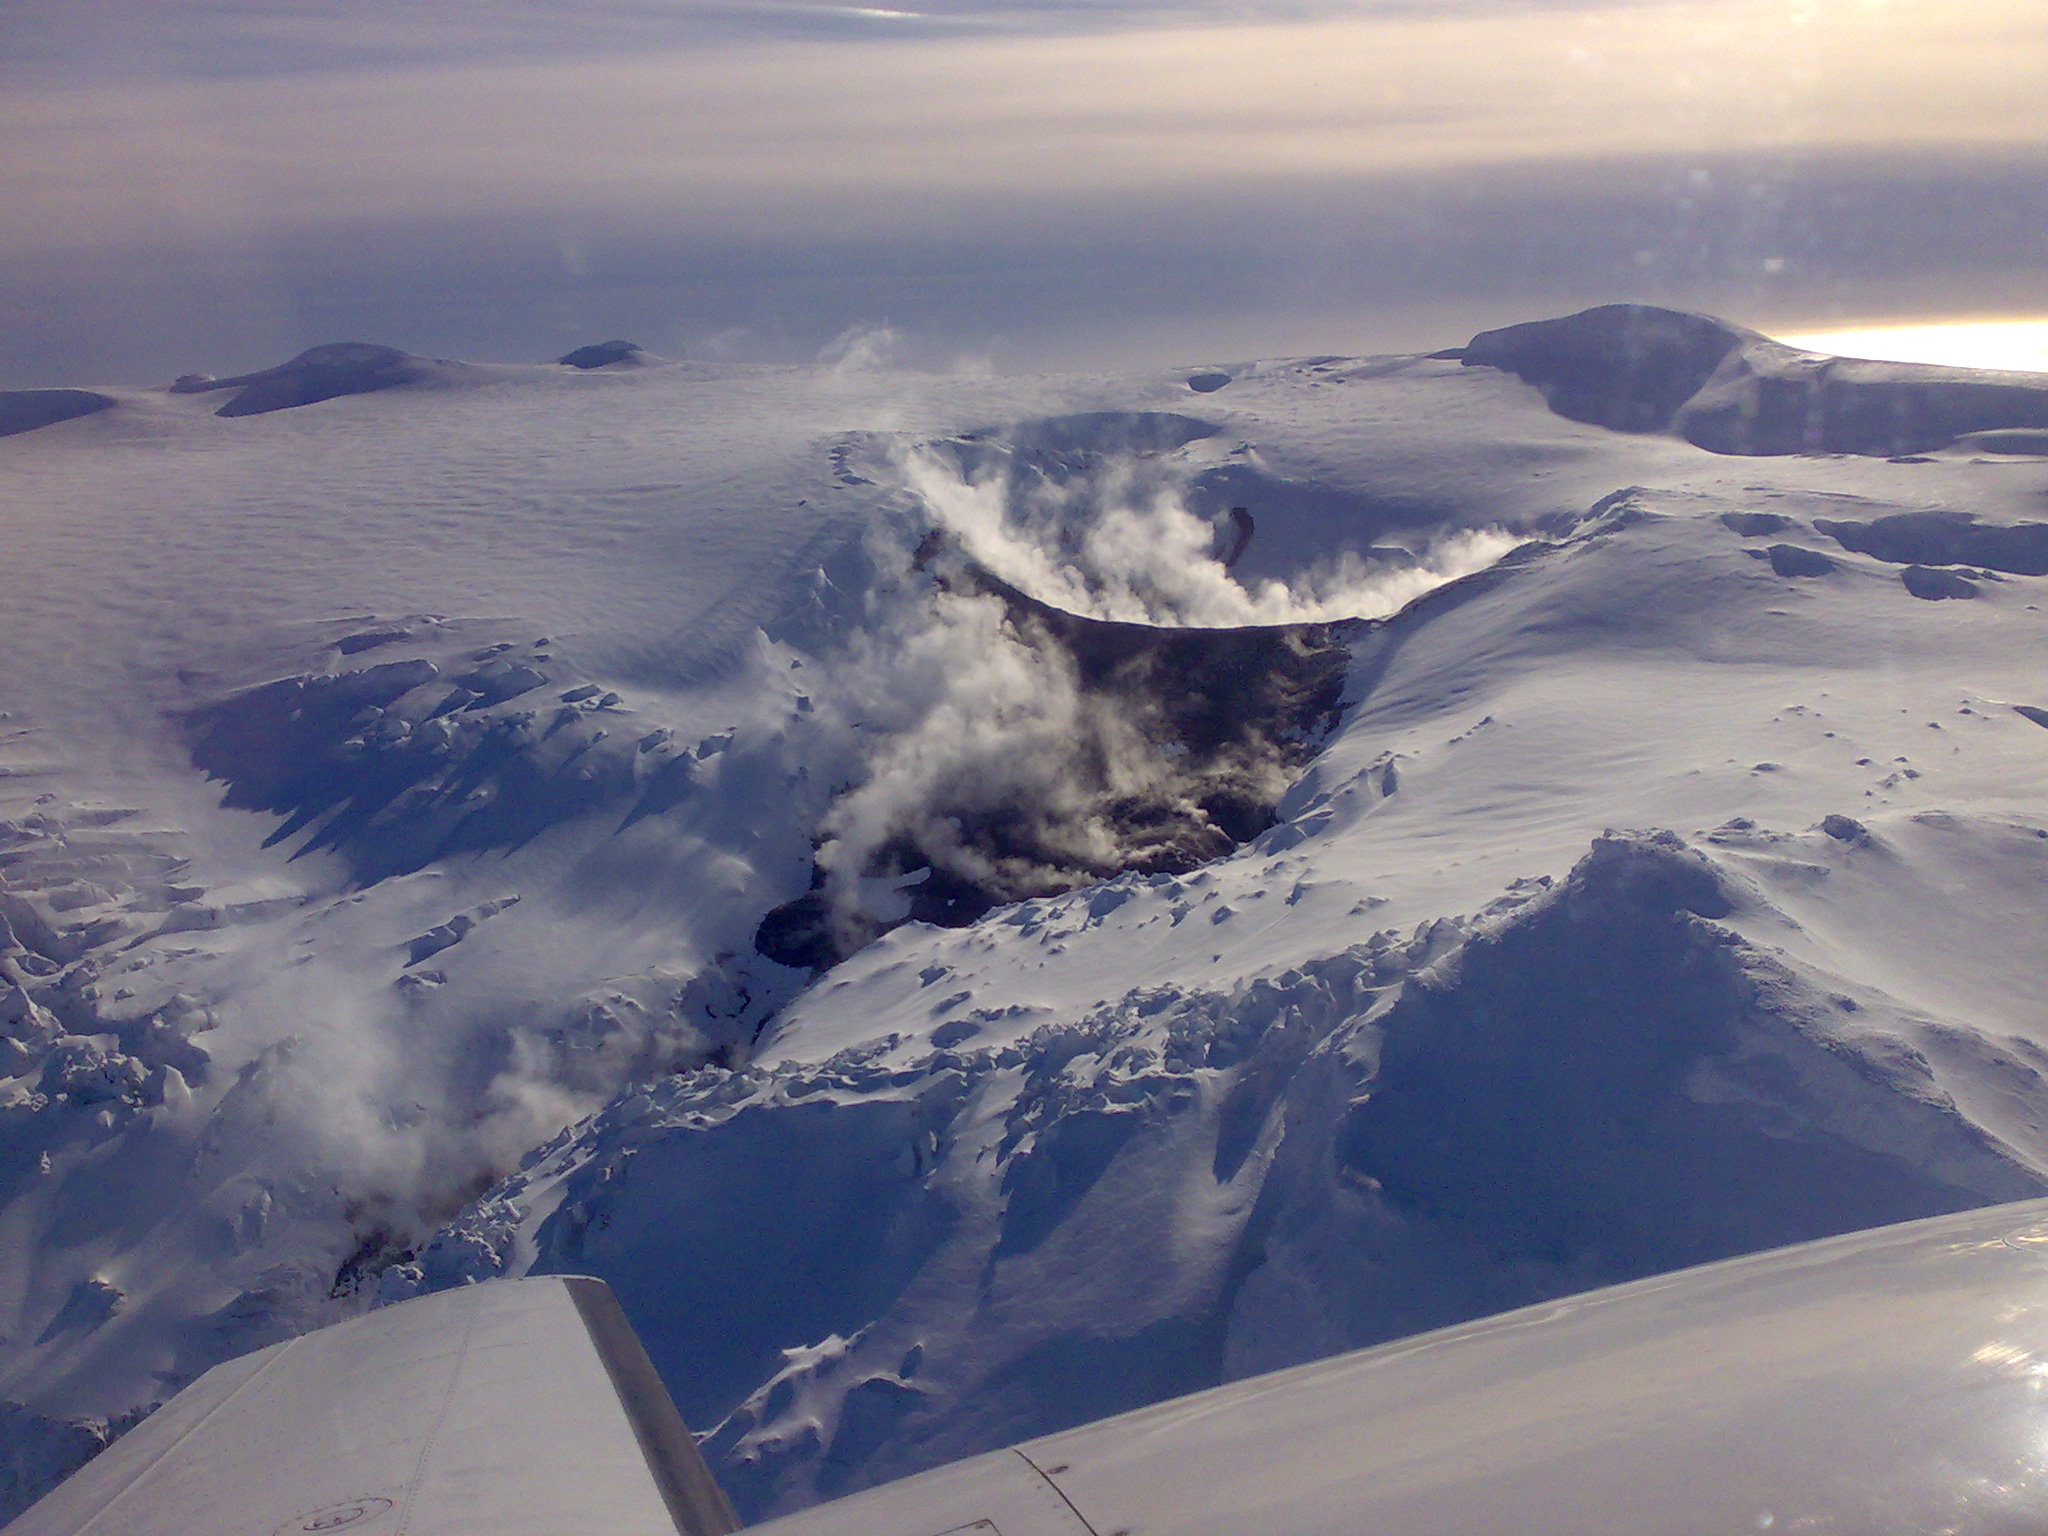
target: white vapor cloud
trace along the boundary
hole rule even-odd
[[[1435,587],[1493,564],[1523,540],[1499,528],[1463,530],[1427,540],[1407,558],[1368,558],[1352,551],[1290,577],[1241,583],[1218,555],[1230,534],[1188,508],[1186,476],[1138,460],[1112,459],[1093,474],[1059,482],[1018,480],[1005,470],[967,477],[935,452],[920,450],[905,456],[903,476],[935,524],[953,536],[976,562],[1011,585],[1051,605],[1086,617],[1154,625],[1217,628],[1387,617]]]
[[[886,369],[896,360],[903,342],[901,331],[887,323],[858,322],[842,331],[819,351],[818,360],[829,365],[836,374],[852,374]]]
[[[1467,530],[1423,543],[1411,561],[1389,551],[1347,556],[1291,579],[1240,584],[1216,553],[1218,529],[1186,507],[1185,476],[1149,457],[1107,453],[1088,475],[1023,488],[1006,470],[967,478],[939,450],[911,449],[897,463],[902,483],[924,515],[915,525],[877,532],[869,551],[880,578],[868,594],[860,623],[822,667],[810,734],[836,743],[846,787],[820,821],[817,860],[842,945],[864,942],[863,926],[900,920],[908,906],[901,889],[922,879],[916,863],[1010,899],[1070,888],[1085,870],[1099,878],[1129,864],[1133,833],[1119,820],[1137,802],[1176,803],[1189,791],[1176,755],[1141,701],[1084,687],[1069,653],[997,593],[935,577],[922,530],[946,533],[969,561],[1043,603],[1085,617],[1165,627],[1226,628],[1387,616],[1447,581],[1491,565],[1522,540],[1500,529]],[[1276,753],[1249,748],[1232,766],[1270,800],[1284,791],[1289,771]],[[909,878],[886,879],[892,851]],[[990,820],[1008,829],[1000,840],[986,835]]]
[[[1107,817],[1112,803],[1148,790],[1167,775],[1167,766],[1126,715],[1083,693],[1066,654],[1021,636],[995,596],[911,589],[906,589],[835,669],[836,707],[870,745],[857,779],[823,819],[818,856],[828,900],[841,923],[899,917],[869,874],[875,855],[897,838],[907,840],[926,861],[947,874],[1015,895],[1041,894],[1070,885],[1074,868],[1115,869],[1121,844]],[[966,832],[961,820],[994,812],[1030,828],[1035,857],[994,855]]]

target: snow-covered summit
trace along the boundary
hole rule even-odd
[[[2020,434],[1823,452],[1871,364],[1804,362],[1800,450],[1760,458],[1783,347],[1712,320],[1599,313],[1479,337],[1456,357],[1274,360],[1134,377],[956,378],[826,367],[460,365],[259,415],[219,416],[217,394],[106,389],[111,405],[0,442],[10,537],[0,676],[0,1221],[0,1389],[17,1491],[53,1476],[117,1421],[222,1358],[390,1299],[484,1275],[571,1269],[610,1279],[739,1502],[757,1515],[1198,1385],[1581,1287],[1773,1243],[2044,1190],[2041,878],[2045,871],[2042,475],[2026,378],[1906,380],[1895,422]],[[1736,396],[1746,447],[1706,452],[1696,424]]]
[[[1835,453],[1893,456],[1937,450],[1971,434],[2048,429],[2048,375],[1854,359],[1806,352],[1716,318],[1638,305],[1607,305],[1559,319],[1525,323],[1481,334],[1451,353],[1468,365],[1505,369],[1541,389],[1553,409],[1571,418],[1628,431],[1671,431],[1713,452],[1748,455]]]

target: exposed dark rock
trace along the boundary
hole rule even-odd
[[[1312,739],[1333,724],[1342,693],[1350,641],[1369,626],[1363,621],[1241,627],[1230,629],[1168,628],[1085,618],[1044,604],[989,576],[981,583],[1001,597],[1019,620],[1042,631],[1073,658],[1084,689],[1118,698],[1200,758],[1226,752],[1249,737],[1272,749],[1283,738],[1294,740],[1294,753],[1306,760]]]
[[[1227,569],[1232,567],[1242,558],[1256,531],[1255,519],[1245,506],[1232,506],[1229,512],[1231,531],[1228,547],[1220,556],[1220,563]]]
[[[1840,814],[1829,814],[1822,819],[1821,828],[1826,835],[1838,841],[1851,844],[1861,844],[1867,842],[1869,836],[1867,827],[1856,819]]]
[[[1195,373],[1189,376],[1186,381],[1189,388],[1197,393],[1210,393],[1222,389],[1233,381],[1233,377],[1229,373],[1218,370],[1210,370]]]
[[[576,348],[557,359],[558,363],[582,370],[589,370],[622,363],[637,363],[645,357],[644,349],[637,344],[623,339],[614,339]]]
[[[1768,547],[1766,554],[1773,571],[1781,577],[1816,577],[1828,575],[1837,568],[1834,560],[1822,553],[1792,545],[1780,543]]]
[[[108,409],[117,403],[112,397],[82,389],[38,389],[0,392],[0,436],[14,435]]]
[[[965,567],[946,578],[951,587],[1000,597],[1022,643],[1063,653],[1085,697],[1108,705],[1174,766],[1144,794],[1117,797],[1086,743],[1077,743],[1074,772],[1081,781],[1095,777],[1100,818],[1114,832],[1117,854],[1109,860],[1078,855],[1062,824],[1026,807],[962,809],[948,824],[994,876],[969,877],[906,835],[879,850],[865,876],[905,882],[906,919],[962,927],[999,905],[1129,873],[1180,873],[1221,856],[1271,825],[1274,807],[1337,716],[1350,657],[1350,642],[1368,626],[1361,621],[1222,629],[1166,628],[1085,618],[1047,605],[978,570]],[[783,964],[817,968],[836,962],[891,926],[833,909],[820,873],[809,893],[767,915],[754,940],[761,953]]]
[[[520,898],[515,895],[485,903],[470,911],[455,915],[446,923],[437,926],[410,940],[407,947],[407,968],[413,967],[459,943],[482,922],[516,904]]]
[[[223,417],[238,417],[291,408],[345,395],[368,393],[415,382],[433,374],[434,364],[394,348],[359,341],[318,345],[271,369],[220,379],[187,374],[171,387],[178,393],[203,393],[232,388],[240,391],[215,413]]]
[[[473,694],[476,705],[487,706],[499,703],[541,686],[547,682],[547,676],[531,667],[498,659],[456,677],[453,683]]]
[[[1932,566],[1969,565],[2021,575],[2048,575],[2048,523],[2001,525],[1980,523],[1972,513],[1930,510],[1894,514],[1869,522],[1816,520],[1814,527],[1848,549],[1891,563]]]
[[[756,951],[771,961],[800,969],[825,970],[845,955],[844,943],[835,932],[834,912],[824,890],[824,870],[814,869],[813,886],[805,895],[769,911],[757,928],[753,941]]]
[[[410,638],[414,630],[404,626],[381,626],[346,635],[335,642],[335,648],[340,654],[351,655],[392,643]]]
[[[1565,317],[1516,325],[1476,335],[1463,351],[1463,366],[1489,366],[1510,372],[1541,390],[1552,411],[1571,419],[1631,432],[1660,431],[1707,382],[1730,354],[1761,336],[1715,318],[1642,305],[1618,304],[1598,307]]]
[[[37,1340],[40,1344],[66,1333],[89,1333],[96,1330],[123,1309],[126,1298],[119,1288],[98,1277],[92,1277],[78,1283]]]
[[[1722,524],[1743,538],[1764,537],[1796,527],[1796,520],[1786,515],[1762,512],[1725,512],[1719,517]]]
[[[1975,583],[1951,570],[1914,565],[1906,568],[1900,573],[1902,583],[1911,595],[1924,600],[1969,599],[1979,596]]]

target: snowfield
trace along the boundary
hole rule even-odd
[[[1703,318],[1619,308],[1478,337],[1460,356],[1282,359],[1142,376],[1013,379],[667,363],[627,349],[595,367],[460,365],[339,347],[239,380],[0,405],[0,1260],[0,1510],[11,1512],[210,1364],[376,1305],[485,1277],[564,1271],[610,1281],[743,1516],[760,1517],[1173,1394],[1576,1290],[1829,1233],[2048,1192],[2048,625],[2048,380],[1822,359]]]

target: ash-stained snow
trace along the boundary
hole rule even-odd
[[[1685,423],[1724,384],[1772,401],[1773,343],[1695,316],[1656,321],[1651,357],[1586,319],[1437,358],[1272,360],[1144,377],[1008,380],[833,369],[446,366],[261,414],[219,417],[207,393],[107,389],[111,405],[0,442],[9,538],[0,656],[0,1461],[16,1504],[212,1362],[385,1300],[492,1274],[574,1269],[612,1281],[728,1487],[757,1516],[1189,1388],[1600,1283],[1831,1231],[2042,1192],[2048,1177],[2048,982],[2041,463],[1997,437],[2034,428],[2025,387],[1964,377],[1912,396],[1910,453],[1710,453]],[[1805,433],[1863,407],[1814,385]]]

